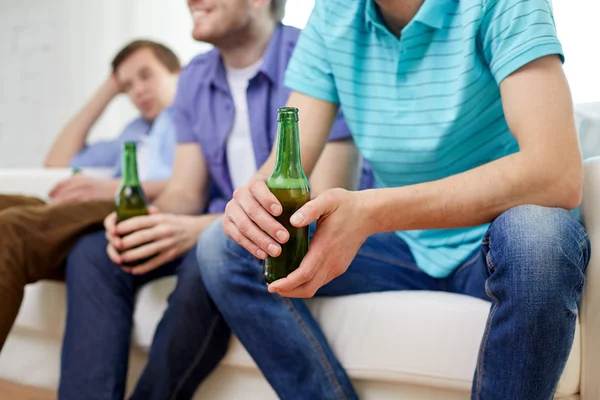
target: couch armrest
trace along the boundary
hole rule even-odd
[[[47,201],[49,192],[54,185],[61,180],[68,178],[72,172],[70,168],[50,168],[22,169],[6,168],[0,170],[0,194],[18,194],[37,197]]]
[[[600,369],[600,157],[593,157],[584,162],[584,189],[582,207],[582,220],[586,227],[589,235],[592,249],[590,262],[587,268],[585,285],[580,313],[582,348],[581,375],[581,399],[596,399],[600,391],[600,381],[597,376]]]

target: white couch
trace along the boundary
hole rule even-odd
[[[388,292],[309,301],[311,310],[320,322],[335,352],[350,374],[362,399],[445,399],[468,399],[479,345],[490,304],[475,298],[445,293],[419,292]],[[0,378],[24,384],[48,388],[57,388],[60,348],[65,316],[65,289],[62,283],[42,282],[27,288],[25,299],[16,324],[0,357]],[[593,251],[588,270],[584,298],[571,355],[559,385],[557,399],[598,399],[600,392],[600,254]],[[226,357],[215,372],[200,387],[196,398],[262,400],[277,398],[239,342],[234,337]],[[155,327],[166,306],[165,299],[174,286],[174,278],[166,278],[144,287],[139,294],[135,316],[129,385],[130,390],[143,366]],[[69,175],[68,170],[0,170],[0,193],[24,193],[43,197],[54,182]],[[600,158],[586,161],[583,215],[594,248],[600,248]]]

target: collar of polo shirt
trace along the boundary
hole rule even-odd
[[[425,0],[414,17],[409,25],[414,21],[419,22],[434,29],[440,29],[444,27],[444,23],[448,17],[448,11],[452,6],[453,0]],[[387,27],[382,19],[375,0],[366,0],[365,15],[366,28],[371,30],[376,29],[387,31]]]

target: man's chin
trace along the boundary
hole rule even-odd
[[[146,120],[150,122],[153,122],[156,117],[157,117],[158,113],[154,112],[150,113],[142,113],[142,117]]]
[[[194,29],[192,32],[192,36],[196,41],[203,42],[211,43],[216,39],[213,34],[204,30],[198,30]]]

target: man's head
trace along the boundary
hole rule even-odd
[[[274,22],[278,23],[282,20],[285,12],[286,0],[187,0],[194,21],[193,36],[196,40],[210,43],[218,47],[241,41],[239,35],[247,31],[254,24],[266,24]]]
[[[170,49],[163,45],[152,41],[144,40],[137,40],[124,47],[115,57],[112,62],[112,70],[123,92],[127,94],[145,119],[153,121],[163,109],[171,105],[173,101],[177,84],[177,77],[181,67],[179,59]]]

